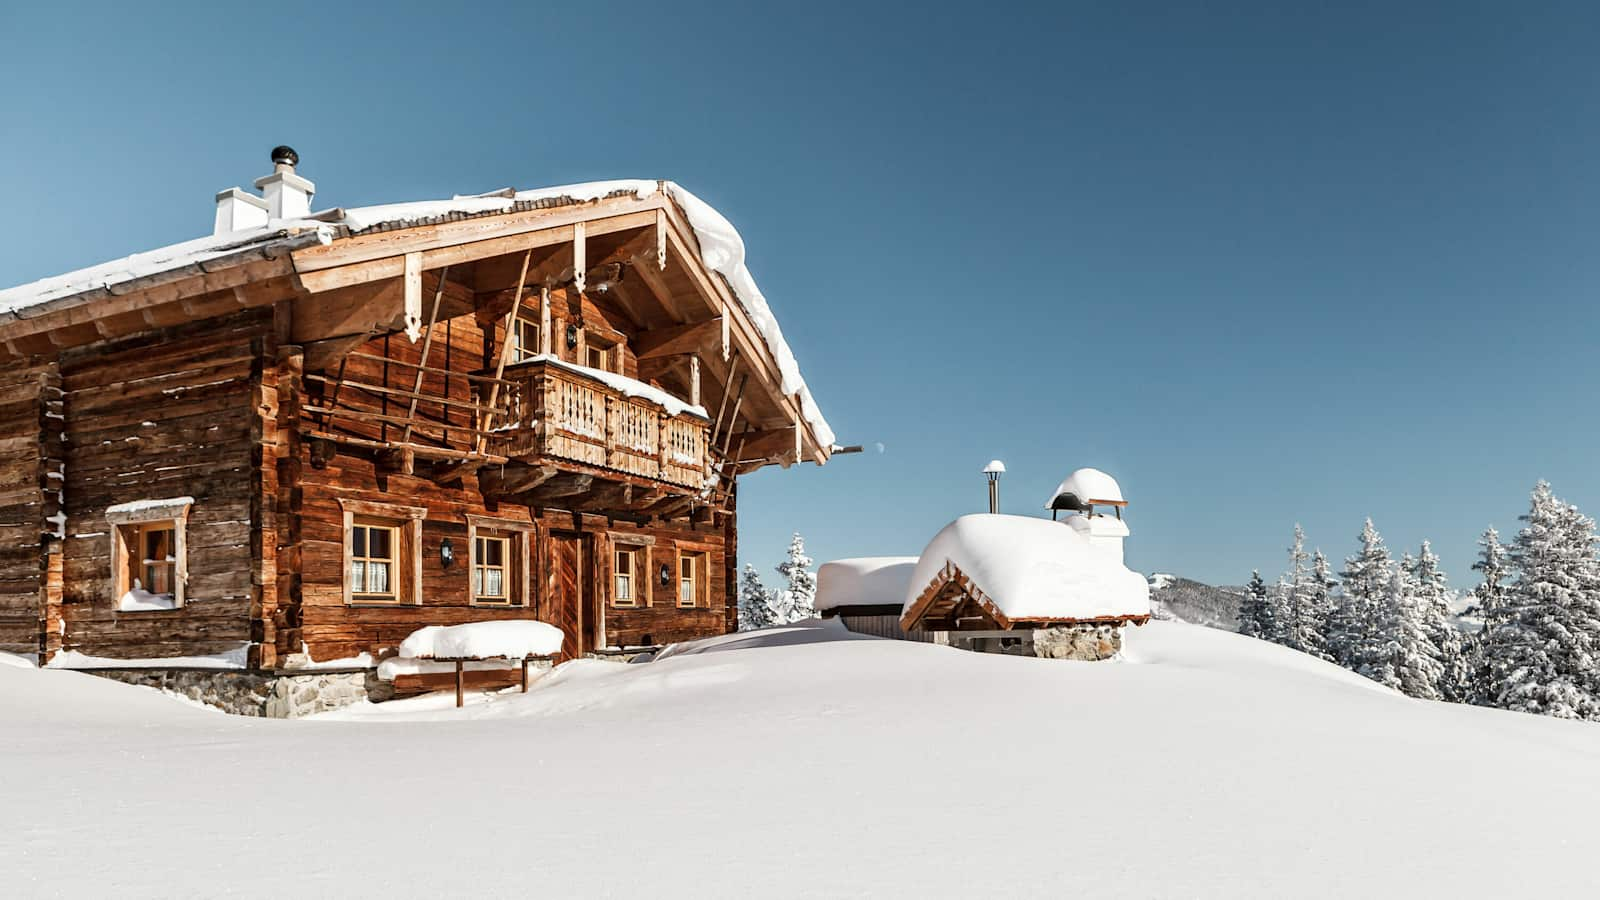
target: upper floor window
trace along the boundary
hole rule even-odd
[[[520,316],[514,322],[513,338],[515,342],[515,358],[517,362],[525,361],[540,354],[541,347],[539,336],[539,322]]]
[[[605,371],[612,371],[609,364],[613,353],[612,348],[595,346],[591,344],[585,348],[586,359],[584,364],[588,367]]]

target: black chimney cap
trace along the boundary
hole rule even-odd
[[[274,164],[287,164],[291,166],[296,165],[299,160],[298,155],[294,149],[285,145],[279,145],[271,150],[271,159]]]

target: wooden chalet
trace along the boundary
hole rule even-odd
[[[499,619],[546,620],[565,631],[564,657],[734,631],[737,477],[771,464],[826,463],[834,443],[738,253],[728,253],[726,221],[672,182],[616,182],[361,209],[311,211],[312,184],[296,173],[294,151],[278,147],[260,196],[236,188],[219,194],[214,235],[0,293],[0,650],[106,661],[235,657],[249,672],[289,672],[309,662],[384,657],[418,627]]]

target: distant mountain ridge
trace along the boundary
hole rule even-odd
[[[1241,587],[1217,587],[1166,573],[1149,575],[1153,616],[1158,619],[1173,620],[1237,632],[1239,601],[1245,590]]]

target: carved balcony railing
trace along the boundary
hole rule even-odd
[[[502,377],[518,386],[507,418],[494,425],[491,447],[496,453],[513,459],[552,458],[667,483],[697,491],[704,487],[712,468],[709,452],[709,422],[688,412],[670,416],[661,406],[639,397],[631,397],[608,382],[555,362],[534,361],[508,367]]]

